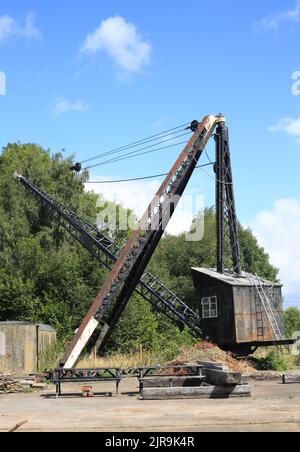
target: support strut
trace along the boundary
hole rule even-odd
[[[216,163],[215,167],[216,179],[216,222],[217,244],[217,271],[224,274],[225,268],[225,254],[226,238],[230,241],[231,252],[232,256],[233,270],[237,274],[241,275],[241,267],[240,250],[238,236],[238,225],[236,213],[236,208],[234,192],[229,139],[229,133],[225,121],[219,123],[217,128],[215,137],[216,145]]]

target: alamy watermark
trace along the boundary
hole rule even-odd
[[[2,71],[0,71],[0,96],[5,96],[6,94],[6,76],[4,72]]]
[[[4,72],[2,71],[0,71],[0,96],[5,96],[6,94],[6,76]]]
[[[296,71],[292,74],[292,78],[293,82],[291,90],[293,95],[296,96],[300,96],[300,71]]]
[[[149,231],[166,230],[171,220],[176,208],[176,217],[174,220],[173,226],[177,223],[177,227],[174,227],[181,234],[184,229],[188,230],[185,234],[186,241],[193,242],[197,242],[202,240],[204,236],[204,219],[205,205],[203,196],[195,195],[186,195],[180,196],[176,195],[162,199],[157,195],[153,200],[148,211],[138,223],[134,212],[121,207],[114,203],[104,202],[100,200],[98,204],[99,212],[97,219],[98,228],[103,232],[108,230],[111,231],[135,231],[139,229],[142,231]]]

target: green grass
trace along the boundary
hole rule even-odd
[[[289,370],[289,361],[287,357],[282,353],[277,350],[273,350],[269,352],[268,352],[266,356],[260,357],[258,357],[255,359],[257,367],[259,370],[268,371],[285,371]]]
[[[61,341],[57,341],[51,345],[46,352],[40,355],[39,358],[39,367],[38,371],[41,372],[47,372],[54,369],[58,366],[60,359],[63,355],[65,351],[66,347],[66,343]]]

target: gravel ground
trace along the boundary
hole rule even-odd
[[[79,431],[130,432],[134,431],[155,432],[216,432],[231,431],[235,432],[260,431],[271,432],[275,431],[300,432],[300,385],[283,385],[278,382],[251,382],[252,392],[252,398],[248,399],[213,400],[179,400],[159,402],[153,401],[140,401],[137,397],[137,383],[135,379],[122,381],[122,397],[113,397],[101,396],[89,399],[85,399],[80,396],[80,385],[64,385],[63,390],[66,395],[57,401],[54,397],[54,386],[47,387],[46,391],[27,394],[14,394],[0,396],[0,431],[7,431],[20,421],[29,421],[18,431],[44,432]],[[114,391],[113,385],[100,383],[94,386],[94,392]],[[67,393],[78,393],[74,396],[68,397]]]

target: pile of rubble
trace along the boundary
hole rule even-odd
[[[206,341],[201,341],[193,347],[185,349],[182,352],[171,364],[175,365],[184,363],[189,362],[212,362],[221,363],[225,366],[231,371],[236,372],[246,373],[250,374],[255,372],[252,361],[243,360],[239,360],[234,357],[232,353],[223,351],[216,345]]]

